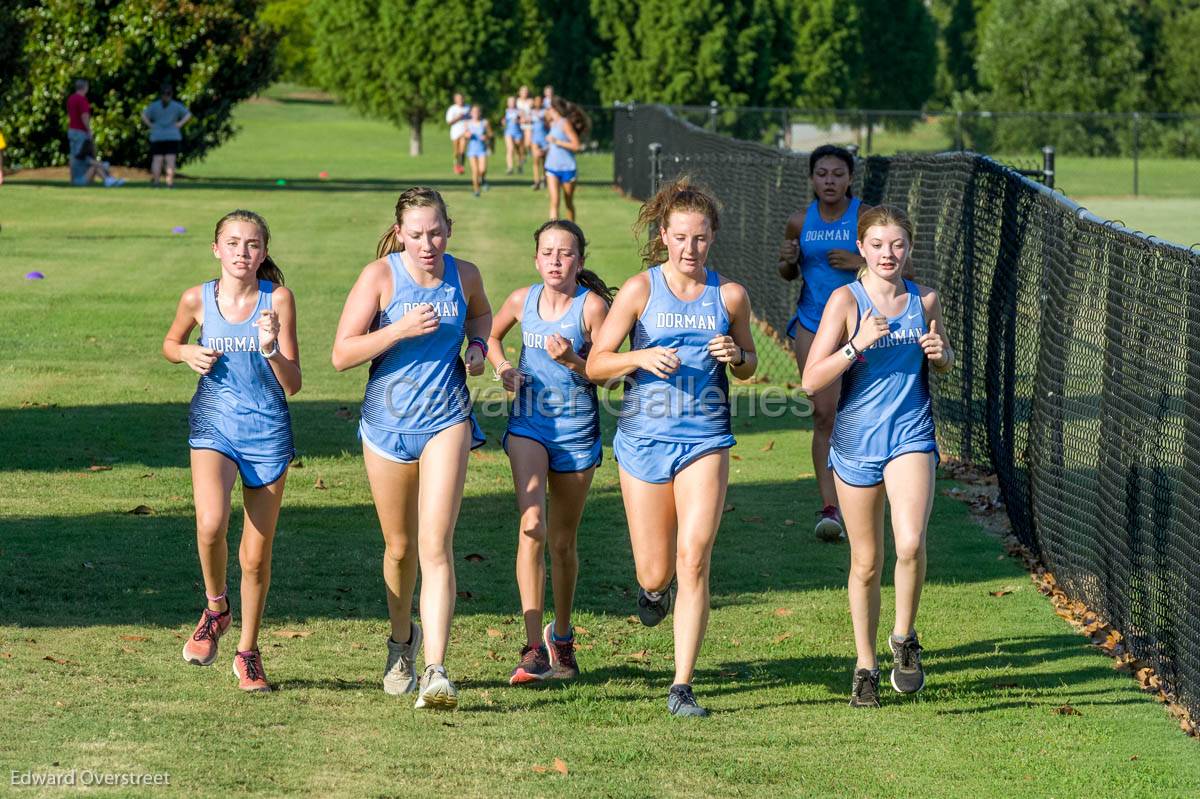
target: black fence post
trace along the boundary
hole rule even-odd
[[[1042,148],[1043,160],[1043,182],[1048,188],[1053,189],[1055,185],[1055,147],[1048,145]]]
[[[655,142],[649,144],[650,176],[650,196],[656,195],[662,180],[661,155],[663,147],[661,143]]]
[[[964,142],[962,122],[962,110],[956,111],[955,132],[955,149],[962,152],[964,149]]]
[[[1139,192],[1139,155],[1140,113],[1133,111],[1132,120],[1132,138],[1133,160],[1133,192],[1134,196],[1138,196]]]

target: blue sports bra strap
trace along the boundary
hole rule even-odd
[[[273,297],[274,285],[271,281],[260,279],[258,282],[260,294],[260,308],[269,310],[273,308]]]

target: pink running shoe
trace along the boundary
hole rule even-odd
[[[510,676],[509,684],[514,685],[542,681],[551,675],[551,666],[545,649],[540,646],[534,648],[527,645],[522,648],[519,663]]]
[[[239,688],[244,691],[251,692],[272,692],[272,686],[267,682],[263,668],[260,651],[255,649],[247,651],[237,651],[233,663],[233,674],[239,679]]]
[[[827,542],[837,542],[845,538],[840,512],[836,506],[826,505],[819,513],[820,517],[815,528],[815,533],[818,539]]]
[[[579,676],[579,670],[575,656],[574,646],[575,642],[573,632],[571,638],[566,641],[557,640],[554,636],[554,623],[552,622],[543,629],[543,642],[548,653],[551,670],[551,677],[557,679],[572,679]]]
[[[230,628],[232,617],[228,607],[222,613],[205,608],[193,633],[183,647],[183,658],[186,662],[200,666],[210,666],[217,657],[219,638]]]

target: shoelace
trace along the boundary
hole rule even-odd
[[[558,659],[562,662],[567,664],[574,665],[574,638],[564,641],[552,640],[552,643],[555,648]]]
[[[699,706],[690,687],[675,690],[671,693],[677,698],[679,705],[695,706]]]
[[[852,692],[858,699],[867,698],[877,698],[877,692],[873,675],[869,674],[865,676],[856,675],[854,681]]]
[[[246,671],[247,678],[251,680],[257,680],[263,678],[262,670],[259,664],[258,653],[250,653],[248,654],[238,653],[238,656],[242,661]]]
[[[907,670],[915,668],[919,664],[920,654],[923,648],[915,639],[908,639],[898,647],[898,655],[900,662],[900,668]]]
[[[216,628],[219,623],[220,613],[215,614],[211,611],[205,610],[202,623],[193,635],[193,639],[197,641],[210,640],[214,638]]]

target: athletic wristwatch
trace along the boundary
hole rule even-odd
[[[842,350],[842,353],[848,362],[853,363],[858,359],[860,354],[852,343],[847,343]]]

